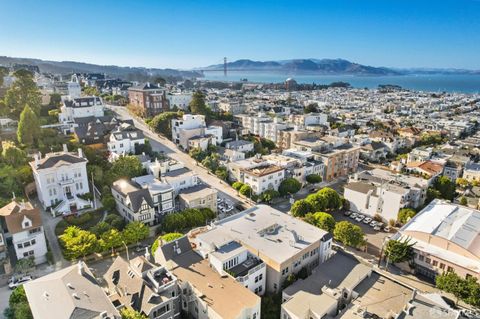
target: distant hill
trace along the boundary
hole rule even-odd
[[[149,77],[157,76],[190,77],[199,77],[203,76],[199,72],[193,71],[184,71],[172,69],[164,69],[137,67],[123,67],[112,65],[101,65],[78,62],[70,61],[51,61],[29,58],[21,58],[0,56],[0,65],[9,66],[15,64],[27,64],[39,66],[41,72],[57,74],[86,73],[105,73],[112,77],[118,77],[129,80],[142,80]]]
[[[226,63],[229,70],[248,71],[279,71],[291,73],[308,74],[312,73],[317,74],[347,74],[370,75],[399,75],[403,73],[399,71],[382,67],[377,67],[367,66],[341,59],[297,59],[277,61],[254,61],[246,59]],[[200,69],[207,70],[219,70],[223,68],[223,64],[216,64]]]

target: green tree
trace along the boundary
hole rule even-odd
[[[464,188],[468,187],[470,185],[469,181],[464,178],[457,178],[456,180],[456,184],[461,187]]]
[[[303,217],[307,214],[313,212],[313,208],[311,204],[306,200],[305,199],[301,199],[294,202],[290,210],[291,214],[296,217]]]
[[[65,257],[69,259],[77,259],[83,257],[96,251],[98,247],[98,241],[95,235],[88,231],[83,230],[76,226],[69,226],[62,235],[59,236],[64,250]]]
[[[325,203],[326,207],[323,209],[330,210],[337,210],[341,208],[342,206],[342,202],[341,198],[337,192],[331,188],[327,187],[325,187],[316,193],[320,196],[324,197],[325,199]]]
[[[265,191],[261,194],[261,200],[264,202],[269,203],[274,199],[279,197],[280,196],[279,192],[272,189],[269,189]]]
[[[149,235],[149,228],[143,223],[139,221],[134,221],[127,224],[127,225],[123,231],[123,237],[127,243],[137,243],[142,240],[147,238]]]
[[[239,191],[244,184],[238,181],[236,183],[235,181],[232,185],[232,186],[235,190]]]
[[[251,187],[249,185],[245,184],[240,188],[239,193],[242,194],[244,196],[248,197],[252,197],[253,193],[253,191]]]
[[[437,190],[432,187],[430,187],[427,189],[426,204],[432,201],[433,199],[442,198],[442,194]]]
[[[331,233],[333,232],[335,228],[336,222],[332,215],[324,212],[318,212],[314,213],[310,213],[306,215],[305,220],[310,223],[319,228]]]
[[[2,87],[4,83],[4,77],[8,75],[9,73],[8,69],[6,67],[0,66],[0,87]]]
[[[117,230],[112,228],[101,235],[100,242],[101,247],[106,250],[112,250],[112,254],[114,251],[114,249],[122,245],[123,238],[122,237],[122,233]]]
[[[31,270],[35,268],[35,261],[33,257],[29,257],[27,258],[23,258],[17,261],[17,262],[15,266],[15,271],[18,273],[26,273]]]
[[[434,183],[434,188],[440,192],[442,198],[452,201],[454,199],[455,195],[455,191],[456,187],[454,182],[449,178],[446,176],[439,176]]]
[[[333,234],[335,239],[343,243],[344,245],[354,247],[359,247],[365,243],[364,234],[362,230],[359,226],[353,224],[347,221],[341,221],[336,223]]]
[[[228,171],[226,167],[224,166],[219,166],[215,171],[215,175],[221,179],[225,181],[228,179]]]
[[[152,120],[148,122],[148,124],[154,131],[163,135],[169,138],[170,140],[172,137],[172,128],[171,124],[172,120],[180,117],[184,113],[180,112],[164,112],[155,116]]]
[[[304,107],[304,114],[313,113],[319,112],[318,111],[318,104],[316,103],[312,103],[308,104],[308,105]]]
[[[95,86],[85,86],[83,89],[83,94],[86,96],[100,96],[100,92],[98,90]]]
[[[2,142],[2,158],[5,163],[14,167],[17,167],[23,165],[27,162],[27,156],[25,152],[21,149],[16,146],[12,141],[4,141],[6,142]]]
[[[460,199],[460,204],[464,206],[466,206],[468,203],[468,201],[466,197],[464,196],[463,195]]]
[[[189,107],[192,114],[199,114],[203,115],[208,116],[210,112],[210,110],[205,103],[205,98],[204,94],[200,91],[197,91],[193,93],[191,103],[190,101]]]
[[[23,285],[22,285],[15,288],[12,292],[9,298],[9,308],[5,309],[4,314],[7,319],[33,319],[33,316],[31,312],[26,294]]]
[[[21,112],[17,130],[17,137],[19,142],[26,145],[31,146],[37,141],[40,134],[40,125],[37,116],[27,104],[22,112]]]
[[[102,234],[112,229],[112,226],[104,221],[102,221],[100,222],[89,229],[89,231],[96,235],[98,239],[99,238],[100,238]]]
[[[401,209],[400,209],[397,215],[397,221],[402,224],[406,224],[409,219],[414,217],[417,213],[414,209],[408,208],[403,208]]]
[[[141,313],[131,308],[124,308],[120,311],[121,313],[121,315],[122,319],[148,319],[148,317]]]
[[[285,178],[280,184],[278,189],[279,193],[283,196],[285,196],[289,194],[294,194],[298,192],[301,188],[301,186],[302,186],[300,182],[294,178]]]
[[[41,94],[33,78],[33,73],[24,69],[16,71],[13,75],[16,79],[6,93],[4,100],[6,106],[14,118],[18,118],[19,114],[24,110],[25,106],[29,105],[36,114],[39,114],[41,103]]]
[[[133,156],[122,156],[114,162],[107,175],[110,182],[110,184],[117,180],[121,178],[126,178],[128,179],[139,176],[143,173],[143,167],[140,161],[137,157]]]
[[[116,203],[114,198],[113,195],[109,194],[105,194],[101,200],[103,208],[109,212],[114,212],[116,208]]]
[[[114,228],[121,231],[122,230],[123,230],[125,226],[125,222],[123,218],[117,214],[111,213],[106,216],[104,221],[110,225]]]
[[[306,181],[311,184],[319,183],[322,182],[322,177],[320,175],[316,174],[311,174],[306,176]]]
[[[313,211],[322,211],[326,210],[327,206],[327,198],[317,192],[318,193],[308,195],[305,200],[312,207]]]
[[[50,98],[49,105],[53,108],[60,108],[61,104],[62,104],[61,95],[57,93],[52,93],[51,95],[50,93]]]
[[[468,290],[466,289],[465,280],[452,271],[448,271],[444,273],[436,276],[435,280],[436,282],[436,287],[439,289],[452,294],[456,297],[456,304],[461,299],[463,300],[468,298]]]
[[[410,243],[410,239],[405,239],[403,240],[389,240],[386,246],[385,251],[385,255],[391,263],[396,263],[401,262],[408,261],[412,260],[413,256],[413,247],[416,243]]]

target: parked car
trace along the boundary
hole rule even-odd
[[[9,281],[9,288],[13,290],[14,289],[19,286],[33,279],[31,276],[26,276],[18,277],[12,276]]]
[[[352,213],[349,217],[352,219],[356,219],[358,215],[357,213]]]
[[[376,231],[381,231],[381,227],[377,225],[372,228]]]
[[[358,222],[361,222],[364,218],[364,216],[363,215],[359,215],[359,217],[358,215],[356,219],[354,219]]]
[[[367,224],[371,223],[372,219],[373,218],[367,217],[363,220],[364,225],[365,224]]]
[[[314,193],[318,190],[314,187],[313,187],[309,189],[310,194],[311,193]]]
[[[352,212],[347,210],[347,211],[344,212],[345,217],[346,216],[350,216],[352,213]]]
[[[385,232],[389,233],[391,231],[391,227],[390,226],[386,226],[384,229]]]
[[[376,227],[377,225],[377,221],[371,221],[369,225],[372,227]]]

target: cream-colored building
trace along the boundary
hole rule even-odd
[[[215,212],[217,211],[217,197],[218,191],[215,189],[202,184],[200,184],[183,190],[179,193],[180,209],[193,208],[208,208]]]
[[[448,271],[454,271],[462,277],[471,276],[480,279],[480,211],[446,201],[435,199],[397,232],[392,239],[409,239],[414,245],[415,256],[414,260],[416,272],[432,278],[439,274]]]

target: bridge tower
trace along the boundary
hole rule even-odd
[[[224,75],[226,78],[227,74],[227,57],[224,57]]]

